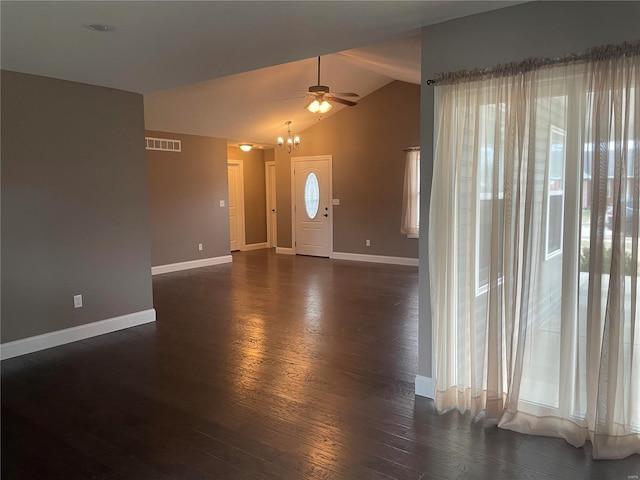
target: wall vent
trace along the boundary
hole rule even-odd
[[[149,137],[145,137],[145,145],[147,150],[167,151],[174,152],[181,152],[181,142],[180,140]]]

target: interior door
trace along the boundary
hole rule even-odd
[[[266,180],[266,187],[267,223],[267,238],[269,247],[277,247],[277,222],[276,199],[276,187],[275,162],[267,162],[265,165],[266,172],[265,176]]]
[[[228,183],[229,197],[228,201],[230,236],[230,251],[242,250],[244,246],[244,214],[242,165],[240,162],[230,161],[228,164]]]
[[[330,257],[331,248],[332,220],[331,191],[331,157],[326,156],[322,157],[306,157],[292,159],[294,178],[294,201],[295,249],[296,254]]]

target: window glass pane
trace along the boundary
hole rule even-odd
[[[490,280],[491,251],[493,242],[497,244],[497,257],[494,262],[498,277],[502,278],[502,261],[503,241],[502,234],[504,213],[503,209],[504,171],[505,105],[501,103],[493,105],[482,105],[478,110],[479,143],[478,174],[477,222],[476,245],[476,287],[478,295],[485,290]],[[492,238],[492,232],[495,221],[497,225],[497,238]],[[497,207],[494,212],[493,201],[497,202]],[[493,183],[497,177],[497,186]]]
[[[503,192],[504,178],[504,146],[505,124],[505,104],[499,104],[497,105],[484,105],[479,108],[479,152],[480,152],[478,177],[479,185],[479,192],[482,197],[492,193],[494,173],[498,175],[498,183],[497,188],[499,192]],[[497,172],[494,171],[494,166],[498,168]]]
[[[315,173],[311,172],[307,177],[305,184],[304,194],[305,208],[307,214],[310,219],[314,219],[318,213],[319,205],[319,185],[318,180]]]
[[[565,149],[566,137],[564,132],[558,128],[552,127],[550,138],[548,161],[547,190],[547,212],[546,245],[546,257],[562,251],[562,247],[564,214],[564,186],[565,158],[566,154]]]
[[[492,201],[490,200],[481,200],[479,204],[478,226],[477,263],[477,289],[483,289],[489,284],[489,271],[491,259],[492,231]],[[497,259],[498,277],[502,277],[502,268],[503,260],[502,256],[503,244],[503,238],[502,234],[503,228],[503,198],[497,200],[498,208],[497,228],[498,234],[497,242],[499,255]]]
[[[523,411],[543,411],[547,408],[556,409],[560,404],[562,304],[567,291],[563,288],[563,246],[566,164],[566,145],[567,111],[569,99],[567,95],[553,95],[565,91],[562,85],[552,82],[541,84],[536,102],[535,121],[530,137],[532,142],[531,157],[535,162],[535,199],[533,203],[533,213],[540,242],[533,250],[534,262],[529,275],[536,284],[536,292],[530,300],[524,349],[523,372],[520,390],[520,400]]]
[[[549,197],[548,226],[548,233],[547,254],[549,255],[560,251],[562,247],[563,199],[562,195],[553,195]]]

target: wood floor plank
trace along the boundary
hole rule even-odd
[[[68,444],[60,441],[48,432],[30,422],[25,418],[16,414],[6,407],[3,411],[2,428],[3,436],[2,441],[4,450],[11,452],[10,456],[20,457],[20,462],[2,462],[2,479],[33,478],[38,475],[46,479],[51,471],[55,472],[55,476],[67,478],[71,480],[87,478],[106,480],[121,480],[121,476],[104,465],[85,456],[79,451]]]

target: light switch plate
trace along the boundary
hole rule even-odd
[[[80,308],[83,306],[82,299],[82,295],[74,295],[73,300],[74,298],[74,308]]]
[[[226,206],[225,205],[225,201],[224,200],[220,200],[219,202],[219,206],[222,207]]]
[[[335,199],[335,197],[332,201],[332,203],[335,207],[335,205],[340,205],[340,199]]]

